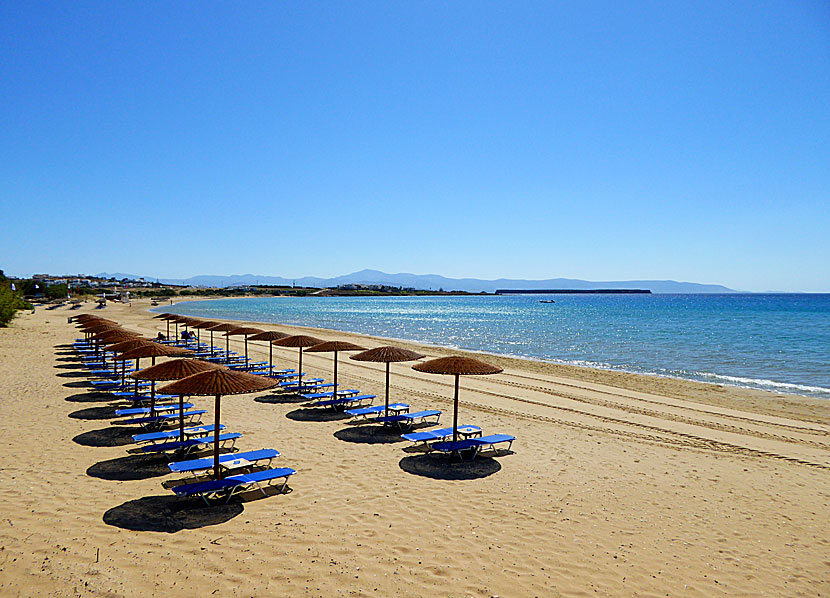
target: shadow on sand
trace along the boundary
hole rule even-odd
[[[85,378],[89,377],[89,373],[85,371],[79,371],[77,368],[72,371],[59,372],[55,375],[58,377],[65,378]]]
[[[400,469],[408,473],[433,479],[454,481],[480,479],[491,475],[499,471],[502,466],[495,460],[488,457],[479,457],[471,461],[460,461],[456,458],[423,454],[405,457],[399,462]]]
[[[296,404],[307,403],[309,400],[299,395],[292,394],[278,395],[271,394],[273,395],[258,396],[253,399],[256,402],[267,404]]]
[[[76,411],[69,414],[69,417],[74,419],[89,420],[106,420],[115,418],[115,407],[109,406],[102,406],[100,407],[92,407]]]
[[[132,481],[164,476],[169,474],[168,460],[163,456],[138,454],[99,462],[89,467],[86,472],[90,477],[114,481]]]
[[[236,501],[226,505],[214,505],[208,506],[200,500],[184,500],[174,496],[149,496],[126,502],[110,509],[104,513],[103,520],[106,524],[128,530],[173,533],[188,529],[195,529],[225,523],[242,513],[245,507]]]
[[[80,393],[68,396],[64,401],[76,403],[94,403],[111,402],[115,399],[113,396],[106,393],[92,391],[87,393]]]
[[[97,430],[93,430],[80,434],[73,438],[74,442],[82,446],[99,447],[112,447],[123,446],[133,444],[132,435],[139,431],[134,428],[128,427],[115,426]]]
[[[286,417],[295,421],[308,422],[326,422],[339,421],[351,417],[343,412],[326,409],[312,408],[301,408],[286,413]]]
[[[361,426],[352,426],[339,430],[334,433],[334,437],[342,441],[354,443],[373,444],[389,444],[403,442],[401,435],[402,432],[398,429],[377,425],[365,425]]]

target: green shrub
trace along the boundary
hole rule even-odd
[[[31,305],[26,302],[15,292],[11,290],[10,286],[3,284],[0,287],[0,326],[6,327],[19,309],[31,309]]]

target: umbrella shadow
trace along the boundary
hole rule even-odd
[[[78,369],[74,369],[73,371],[60,372],[56,374],[57,377],[66,378],[75,378],[88,377],[89,373]]]
[[[74,442],[82,446],[99,447],[112,447],[123,446],[133,444],[132,435],[136,433],[135,429],[127,427],[115,426],[97,430],[93,430],[80,434],[73,438]]]
[[[83,360],[80,357],[76,355],[72,357],[59,357],[55,359],[55,361],[60,362],[75,362],[77,363]],[[66,353],[58,353],[58,355],[63,355]]]
[[[100,407],[92,407],[76,411],[69,414],[69,417],[74,419],[89,420],[107,420],[115,418],[115,407],[111,406],[102,406]]]
[[[99,462],[89,467],[86,472],[90,477],[113,481],[132,481],[164,476],[170,474],[167,459],[156,455],[141,454],[112,459]]]
[[[265,404],[296,404],[307,403],[309,400],[299,395],[291,394],[277,395],[273,395],[256,396],[253,401]]]
[[[343,412],[316,408],[301,408],[286,413],[286,417],[295,421],[308,422],[326,422],[339,421],[351,417]]]
[[[401,437],[401,430],[384,426],[370,425],[368,426],[353,426],[342,429],[334,433],[334,437],[342,441],[354,443],[373,444],[386,444],[399,443],[404,441]]]
[[[77,381],[73,382],[68,382],[63,384],[64,387],[69,388],[88,388],[90,385],[88,381]]]
[[[471,461],[459,461],[450,457],[435,457],[425,454],[405,457],[399,462],[400,469],[408,473],[433,479],[453,481],[471,480],[483,478],[494,474],[500,470],[501,466],[496,460],[489,457],[479,457]]]
[[[83,371],[81,365],[77,363],[65,363],[61,364],[57,364],[52,367],[59,369],[75,370],[79,371]]]
[[[79,403],[92,403],[109,402],[113,400],[113,396],[103,393],[93,391],[88,393],[80,393],[68,396],[64,400],[68,402]]]
[[[200,500],[184,500],[174,496],[148,496],[139,499],[128,501],[105,512],[103,516],[104,523],[116,527],[128,530],[170,533],[222,524],[241,514],[245,507],[236,501],[229,504],[207,506]]]

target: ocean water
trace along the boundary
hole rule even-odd
[[[154,310],[219,320],[245,320],[326,328],[409,340],[497,354],[769,390],[830,399],[830,294],[732,294],[728,295],[540,295],[439,297],[331,297],[224,299],[179,303]],[[540,303],[540,299],[554,299],[554,304]]]

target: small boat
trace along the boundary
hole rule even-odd
[[[541,300],[538,302],[543,303],[549,303],[551,304],[556,302],[553,300]]]

